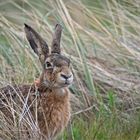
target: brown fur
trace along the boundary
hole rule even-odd
[[[43,134],[47,134],[47,136],[51,138],[54,137],[65,128],[66,124],[67,125],[70,118],[70,109],[69,96],[69,92],[67,88],[66,88],[62,90],[64,90],[65,91],[58,90],[54,90],[50,92],[46,95],[46,93],[44,93],[42,94],[40,99],[41,103],[38,113],[39,117],[40,116],[38,120],[39,125]],[[44,122],[47,123],[44,126]],[[45,107],[45,108],[42,107],[46,106]],[[42,119],[41,117],[42,115]],[[43,122],[43,118],[44,120]],[[60,92],[62,93],[59,93]],[[44,115],[44,118],[43,117]]]

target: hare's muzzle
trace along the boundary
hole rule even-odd
[[[71,73],[68,75],[61,73],[60,75],[63,82],[64,80],[64,84],[68,85],[72,83],[73,79],[73,74]]]
[[[60,84],[66,86],[70,85],[73,81],[73,75],[71,71],[67,66],[67,68],[65,67],[64,69],[64,66],[62,70],[59,74],[58,72],[57,80],[56,80],[58,84]]]

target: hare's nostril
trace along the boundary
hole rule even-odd
[[[68,75],[61,74],[61,78],[62,77],[65,79],[67,79],[71,77],[73,75],[66,76]]]

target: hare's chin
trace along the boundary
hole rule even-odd
[[[72,83],[64,82],[66,83],[55,83],[54,87],[61,88],[65,87],[69,87]]]

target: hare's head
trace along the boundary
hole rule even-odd
[[[42,38],[36,31],[26,24],[25,25],[25,30],[26,36],[30,44],[30,45],[34,51],[38,56],[40,60],[43,67],[43,71],[41,76],[40,78],[40,82],[47,86],[49,85],[49,86],[58,88],[65,87],[71,84],[73,80],[73,76],[72,72],[70,68],[70,60],[66,57],[62,55],[61,56],[60,43],[62,29],[61,25],[57,24],[55,28],[55,32],[53,36],[53,42],[52,40],[51,50],[49,54],[49,49],[47,44]]]

